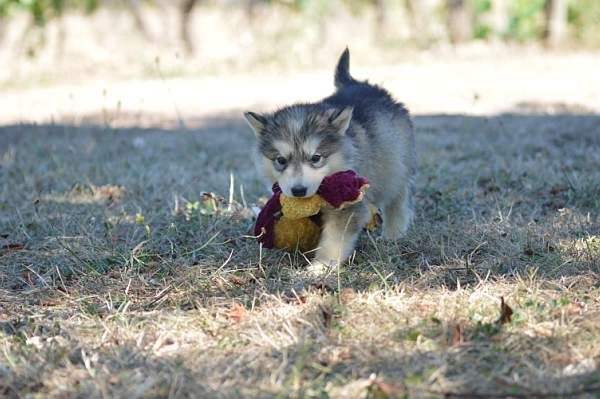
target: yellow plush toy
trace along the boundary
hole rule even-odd
[[[340,209],[346,206],[363,200],[364,193],[368,187],[368,181],[352,171],[344,171],[325,177],[316,194],[310,197],[297,198],[285,196],[276,182],[273,187],[273,195],[263,208],[258,216],[254,232],[265,248],[276,248],[290,250],[298,249],[306,251],[316,248],[320,237],[321,227],[318,222],[318,216],[322,209],[326,207]],[[376,217],[367,227],[375,227]]]
[[[317,246],[320,234],[320,226],[311,219],[311,216],[317,216],[325,202],[318,194],[313,196],[305,198],[288,197],[284,195],[280,195],[281,213],[281,217],[275,222],[274,229],[274,245],[276,248],[292,250],[297,246],[302,251],[307,251]]]

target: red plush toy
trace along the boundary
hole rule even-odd
[[[354,171],[349,171],[338,172],[324,178],[316,194],[310,197],[297,198],[285,196],[276,182],[273,186],[273,195],[265,205],[259,214],[254,229],[254,233],[265,248],[277,248],[289,250],[299,249],[305,251],[313,249],[317,246],[321,229],[318,223],[318,216],[322,209],[326,207],[340,209],[348,205],[362,201],[365,192],[368,187],[368,181],[364,178],[357,175]]]

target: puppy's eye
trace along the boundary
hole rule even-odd
[[[321,162],[323,158],[321,154],[315,153],[310,159],[311,163],[316,164],[320,163]]]
[[[281,156],[279,156],[275,159],[275,163],[279,166],[283,166],[287,165],[287,159]]]

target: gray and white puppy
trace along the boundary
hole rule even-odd
[[[352,254],[358,235],[371,217],[368,203],[373,204],[382,211],[384,239],[394,240],[405,234],[413,218],[413,202],[416,159],[413,127],[408,111],[384,89],[364,81],[357,81],[349,74],[349,52],[347,48],[340,57],[335,73],[336,93],[317,103],[290,105],[271,114],[244,113],[257,138],[257,163],[261,171],[270,183],[278,182],[285,195],[298,197],[311,196],[316,193],[323,178],[333,173],[350,169],[367,178],[371,185],[366,193],[366,200],[340,210],[324,211],[322,216],[323,228],[314,263],[331,266],[338,265]]]

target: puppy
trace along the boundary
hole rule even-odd
[[[341,56],[336,67],[334,80],[336,91],[330,96],[317,103],[297,104],[285,107],[271,114],[245,113],[245,117],[255,133],[257,140],[256,162],[260,170],[270,183],[278,182],[285,195],[299,197],[311,196],[315,194],[323,178],[333,173],[350,169],[367,178],[370,184],[363,201],[340,210],[324,211],[322,215],[322,233],[313,264],[324,266],[337,266],[352,254],[358,235],[371,218],[368,202],[381,210],[383,222],[382,235],[384,239],[395,240],[405,234],[413,218],[414,208],[413,202],[416,167],[416,158],[413,126],[408,110],[400,103],[395,101],[385,89],[367,82],[355,80],[349,73],[349,52],[347,48]]]

